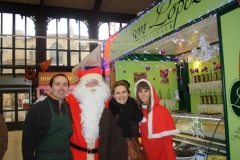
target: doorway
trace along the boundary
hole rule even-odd
[[[27,112],[28,107],[29,109],[30,101],[30,91],[28,90],[19,90],[15,91],[11,90],[1,90],[0,93],[0,105],[1,103],[0,109],[0,113],[2,113],[5,119],[5,121],[7,125],[8,130],[21,130],[23,129],[23,125]]]

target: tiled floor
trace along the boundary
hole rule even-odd
[[[3,158],[3,160],[23,160],[22,155],[21,147],[22,131],[9,131],[8,134],[8,149]]]

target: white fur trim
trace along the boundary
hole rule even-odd
[[[154,98],[153,89],[151,83],[145,79],[140,79],[140,80],[136,82],[134,89],[135,96],[136,98],[137,92],[136,94],[137,90],[137,85],[141,82],[145,82],[150,86],[151,96],[151,110],[153,108],[154,104]]]
[[[95,156],[94,158],[94,154],[87,153],[87,160],[94,160]],[[91,143],[92,144],[87,143],[87,148],[94,149],[95,144]]]
[[[148,113],[148,137],[152,137],[153,133],[152,134],[153,129],[152,125],[154,124],[152,124],[153,118],[153,111],[151,110],[152,111]]]
[[[80,79],[80,83],[83,83],[87,81],[87,80],[94,79],[99,80],[97,81],[103,80],[102,75],[101,74],[93,73],[89,73],[91,74],[87,74],[81,77]]]
[[[88,154],[87,152],[87,160],[94,160],[94,154]]]
[[[162,132],[157,134],[149,134],[148,137],[149,139],[158,138],[159,138],[171,135],[180,133],[178,129],[174,129],[176,130],[171,130]]]
[[[145,123],[147,120],[144,116],[141,122],[141,123]]]
[[[142,108],[145,109],[147,109],[147,105],[142,104]]]

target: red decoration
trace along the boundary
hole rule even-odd
[[[165,79],[168,75],[168,71],[165,71],[164,74],[165,77],[166,75]]]
[[[47,70],[51,64],[52,60],[52,58],[51,58],[47,60],[43,62],[42,62],[39,64],[42,72],[48,71]]]
[[[195,72],[197,72],[198,74],[199,71],[198,67],[197,69],[196,67]]]
[[[176,62],[178,62],[178,57],[174,57],[173,60]]]
[[[147,66],[145,67],[147,71],[148,70],[150,69],[150,66]]]
[[[25,110],[29,109],[29,103],[23,103],[23,109],[25,109]]]
[[[174,71],[176,71],[176,68],[171,69]]]
[[[163,48],[161,51],[161,54],[164,54],[165,52],[165,50]]]
[[[218,68],[216,69],[220,69],[221,67],[221,65],[219,63],[216,67]]]
[[[194,73],[194,70],[192,69],[189,70],[191,71],[189,72]]]
[[[35,78],[36,74],[35,70],[33,69],[28,69],[25,71],[25,75],[24,75],[26,79],[31,80],[33,80]]]
[[[205,67],[204,66],[204,70],[207,70],[209,68]]]

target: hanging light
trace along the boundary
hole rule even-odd
[[[205,62],[210,60],[213,59],[219,55],[219,51],[218,53],[219,48],[215,46],[213,47],[208,43],[210,42],[206,40],[207,35],[203,34],[200,34],[199,42],[198,47],[200,47],[200,50],[196,49],[198,48],[193,48],[191,52],[192,58],[192,60],[196,60]]]

